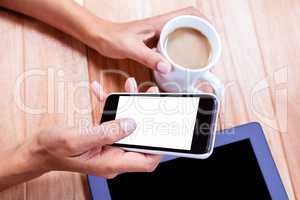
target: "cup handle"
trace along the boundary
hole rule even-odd
[[[224,93],[224,86],[220,80],[212,73],[208,71],[207,71],[198,78],[193,85],[195,91],[197,89],[199,91],[196,87],[196,83],[198,80],[202,80],[206,81],[211,84],[212,88],[213,88],[217,98],[218,98],[219,101],[221,101],[223,97]]]

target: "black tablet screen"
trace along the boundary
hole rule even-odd
[[[127,199],[201,199],[271,199],[270,195],[261,172],[251,145],[249,140],[242,141],[215,148],[213,155],[207,159],[203,160],[180,158],[162,163],[158,167],[153,173],[125,173],[120,175],[113,179],[108,181],[109,188],[112,200]]]

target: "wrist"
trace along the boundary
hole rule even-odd
[[[12,149],[5,151],[1,152],[0,158],[6,161],[0,164],[0,191],[1,191],[9,187],[23,182],[28,181],[41,175],[49,171],[47,167],[43,164],[44,159],[40,159],[40,154],[36,151],[30,147],[29,143],[23,143],[23,144]]]
[[[94,49],[99,52],[99,53],[104,54],[106,48],[111,42],[112,32],[111,30],[114,24],[113,22],[104,20],[99,18],[96,18],[92,24],[92,27],[89,32],[89,35],[85,43],[90,47]]]
[[[43,150],[35,140],[30,140],[32,141],[25,142],[23,145],[19,146],[15,152],[15,161],[20,167],[24,173],[41,174],[45,173],[51,170],[48,159],[49,157],[46,151]]]

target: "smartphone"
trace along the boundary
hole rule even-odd
[[[207,158],[212,153],[215,139],[215,135],[219,105],[218,99],[212,94],[167,93],[161,93],[157,94],[151,93],[111,93],[106,100],[100,124],[107,121],[123,118],[133,118],[137,124],[136,130],[130,135],[112,145],[117,146],[130,151],[135,151],[143,153],[173,155],[183,157],[203,159]]]

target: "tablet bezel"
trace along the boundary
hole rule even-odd
[[[267,187],[272,198],[275,199],[288,200],[288,196],[286,192],[275,163],[269,148],[262,129],[261,125],[257,122],[253,122],[239,126],[235,128],[230,129],[226,129],[216,134],[215,148],[217,147],[244,140],[249,139],[253,149]],[[88,175],[89,188],[92,195],[93,200],[104,199],[111,199],[109,189],[105,178]],[[164,162],[176,158],[175,156],[165,156],[161,162]]]

